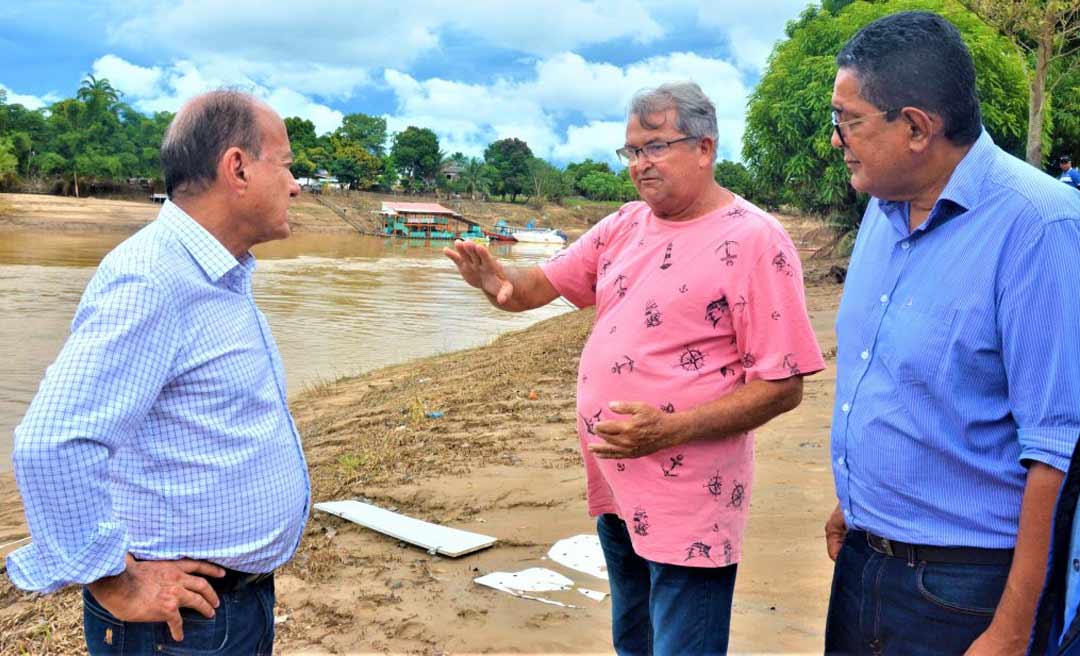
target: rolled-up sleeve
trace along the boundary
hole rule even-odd
[[[558,293],[579,308],[589,307],[595,304],[599,259],[603,248],[608,239],[611,221],[618,215],[610,215],[599,222],[572,244],[540,265],[541,269]]]
[[[1042,224],[1030,235],[1026,235],[1003,268],[999,282],[999,322],[1010,409],[1018,428],[1022,461],[1039,461],[1062,471],[1067,470],[1071,453],[1080,433],[1080,267],[1076,261],[1080,250],[1080,216]]]
[[[15,431],[13,463],[32,538],[31,544],[11,554],[7,560],[9,576],[15,585],[27,591],[51,592],[70,584],[85,584],[123,571],[129,541],[124,526],[113,516],[108,485],[110,455],[137,430],[168,378],[179,342],[177,321],[172,301],[158,284],[138,275],[109,273],[104,265],[89,285],[73,321],[72,333],[54,364],[50,366],[25,417]]]

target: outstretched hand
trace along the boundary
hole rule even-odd
[[[595,434],[602,439],[603,443],[589,444],[588,449],[599,458],[635,458],[647,455],[679,443],[676,436],[672,434],[671,415],[666,413],[655,407],[643,402],[630,402],[614,401],[609,404],[611,411],[621,415],[628,415],[626,420],[607,420],[597,423],[594,428]]]
[[[206,579],[196,574],[215,577],[225,576],[225,569],[207,562],[188,559],[170,561],[138,561],[128,555],[126,570],[118,575],[100,579],[87,586],[96,601],[119,620],[129,622],[167,622],[173,640],[182,641],[183,633],[180,607],[192,608],[207,618],[212,618],[221,601]]]
[[[455,263],[461,276],[468,284],[481,290],[494,299],[497,305],[503,306],[509,303],[514,291],[513,284],[509,281],[505,269],[490,253],[485,246],[466,241],[457,241],[451,246],[443,249],[444,254]]]

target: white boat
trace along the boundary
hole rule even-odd
[[[529,243],[542,243],[564,245],[567,241],[567,236],[560,231],[552,229],[519,229],[513,231],[513,235],[518,242]]]

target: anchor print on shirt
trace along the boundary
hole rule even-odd
[[[672,258],[672,254],[673,242],[669,242],[665,250],[663,261],[660,267],[661,270],[665,270],[669,268],[673,265]]]
[[[784,357],[782,365],[789,370],[789,373],[794,376],[801,373],[797,364],[794,360],[794,353],[787,353]]]
[[[684,561],[689,561],[696,558],[704,558],[712,562],[711,554],[710,556],[712,546],[702,542],[693,542],[686,550],[686,557]]]
[[[617,294],[620,299],[625,296],[628,290],[625,283],[627,276],[620,274],[616,279],[613,284],[614,287]]]
[[[738,254],[731,249],[738,247],[739,243],[738,241],[726,240],[717,247],[714,252],[718,254],[723,250],[723,254],[721,256],[721,260],[724,261],[727,266],[733,266],[738,258]]]
[[[730,210],[723,215],[729,217],[742,217],[748,214],[747,210],[741,207],[735,207]]]
[[[611,368],[611,372],[616,374],[621,375],[625,369],[631,374],[634,370],[634,360],[627,355],[624,355],[622,360],[616,361]]]
[[[612,265],[612,261],[608,259],[603,259],[602,263],[598,273],[598,277],[602,278],[608,271],[611,265]]]
[[[595,425],[600,421],[602,410],[598,411],[590,418],[584,416],[579,414],[585,425],[587,433],[595,436]]]
[[[645,324],[647,328],[652,328],[662,325],[662,320],[661,313],[657,304],[654,300],[650,300],[645,309]]]
[[[678,477],[678,473],[676,473],[676,469],[683,466],[684,457],[683,453],[669,458],[669,464],[661,466],[665,477]]]

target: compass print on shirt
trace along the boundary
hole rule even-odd
[[[687,349],[680,356],[679,362],[676,366],[683,368],[686,371],[700,372],[704,367],[706,354],[699,350],[688,345],[683,348]]]
[[[715,474],[706,481],[703,486],[713,498],[717,502],[723,491],[723,479],[718,469]]]

